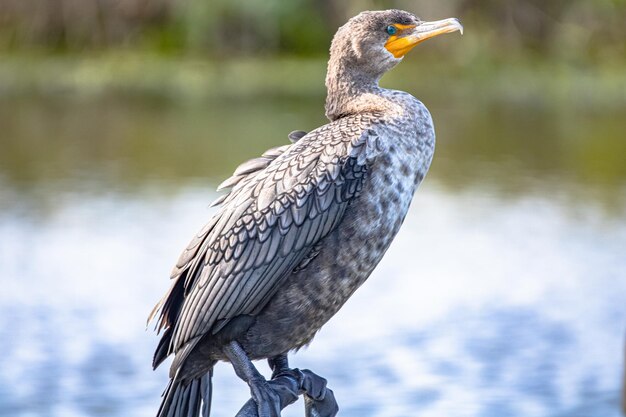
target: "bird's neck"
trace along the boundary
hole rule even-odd
[[[327,95],[325,109],[327,118],[332,121],[351,114],[385,110],[389,104],[388,100],[384,96],[384,90],[378,84],[378,78],[362,73],[355,69],[341,63],[333,63],[331,59],[328,67],[328,71],[326,79]]]

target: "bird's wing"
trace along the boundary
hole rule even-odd
[[[291,144],[272,148],[267,150],[260,157],[251,159],[239,165],[231,176],[225,180],[218,186],[217,191],[231,189],[222,195],[209,205],[213,207],[222,205],[231,200],[228,198],[235,194],[256,176],[259,172],[267,167],[271,162],[290,148]],[[171,275],[172,279],[178,277],[195,255],[199,247],[199,243],[203,241],[210,230],[214,223],[209,222],[194,238],[179,259]],[[308,133],[299,129],[291,132],[288,137],[293,144],[306,135]],[[218,220],[217,216],[213,219]]]
[[[175,283],[161,306],[161,327],[167,327],[168,352],[177,351],[187,343],[209,332],[215,333],[233,318],[243,314],[255,314],[263,308],[285,276],[295,268],[317,243],[337,225],[350,201],[360,192],[366,173],[367,160],[379,151],[376,131],[371,128],[379,118],[377,114],[361,115],[343,118],[313,131],[285,149],[259,169],[260,164],[250,164],[251,171],[242,168],[235,176],[244,176],[221,203],[221,209],[184,252],[174,272]]]

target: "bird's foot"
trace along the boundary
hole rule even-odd
[[[298,372],[300,372],[302,376],[300,384],[301,388],[305,395],[317,401],[323,401],[325,397],[327,390],[327,380],[320,376],[307,369]]]
[[[233,341],[223,349],[238,375],[248,383],[253,398],[247,402],[237,414],[236,417],[280,417],[280,412],[283,408],[296,401],[300,395],[304,394],[306,417],[335,417],[339,409],[332,391],[326,387],[327,381],[309,370],[290,369],[286,354],[276,356],[269,359],[269,364],[273,372],[271,381],[267,381],[255,368],[239,344]]]
[[[335,417],[338,412],[338,405],[335,399],[333,391],[327,388],[327,380],[309,370],[305,369],[299,372],[303,375],[300,381],[301,390],[304,394],[305,406],[305,417]]]
[[[298,381],[290,376],[283,375],[268,381],[255,379],[254,383],[250,384],[252,398],[242,408],[235,417],[253,417],[280,416],[280,410],[291,404],[297,400],[300,393]],[[274,407],[279,406],[278,410]]]
[[[246,403],[239,412],[236,417],[278,416],[281,409],[296,401],[299,395],[304,394],[306,417],[336,417],[338,410],[338,406],[335,400],[334,393],[326,387],[326,380],[308,370],[282,368],[279,372],[275,371],[271,380],[254,378],[250,386],[253,398]]]
[[[297,390],[299,394],[304,394],[305,404],[305,413],[306,417],[334,417],[338,412],[338,405],[335,399],[333,391],[327,388],[327,380],[307,369],[301,370],[296,368],[290,370],[286,361],[277,361],[275,359],[269,363],[273,371],[272,380],[270,383],[277,382],[276,387],[285,387],[284,383],[278,384],[280,380],[287,380],[294,381],[297,385]]]
[[[263,379],[253,379],[249,384],[252,397],[257,406],[258,417],[280,417],[281,405],[281,396],[277,391],[278,387],[274,384]],[[283,395],[286,393],[288,397],[294,397],[292,402],[298,399],[297,392],[292,393],[292,396],[287,390]]]
[[[339,408],[334,396],[333,390],[327,389],[323,400],[316,400],[307,395],[304,396],[305,408],[305,417],[334,417],[337,415]]]

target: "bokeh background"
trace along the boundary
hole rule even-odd
[[[314,370],[328,378],[345,416],[614,417],[621,415],[626,303],[626,0],[432,0],[410,1],[313,0],[0,0],[0,416],[154,416],[166,378],[166,369],[150,370],[151,355],[158,338],[144,325],[148,312],[169,285],[168,274],[180,251],[211,214],[215,187],[240,162],[286,142],[288,131],[312,129],[323,123],[324,77],[329,42],[337,27],[361,10],[398,7],[430,20],[456,16],[465,24],[465,36],[449,35],[423,43],[381,81],[384,86],[406,90],[422,100],[432,111],[439,139],[431,172],[417,194],[402,231],[374,275],[307,348],[293,357],[293,365]],[[232,416],[248,397],[247,387],[222,363],[215,372],[214,416]],[[285,416],[302,416],[302,405],[286,409]]]

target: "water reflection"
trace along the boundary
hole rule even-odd
[[[494,106],[464,110],[435,102],[430,106],[436,116],[440,140],[433,170],[416,198],[403,230],[372,278],[318,336],[310,348],[295,355],[294,365],[312,368],[329,379],[345,416],[558,416],[617,417],[625,324],[626,258],[625,171],[620,158],[625,152],[621,119],[602,115],[568,115]],[[144,329],[146,315],[168,285],[167,275],[179,251],[210,214],[214,184],[241,160],[285,141],[288,130],[310,128],[322,122],[318,101],[291,100],[268,103],[150,103],[109,99],[96,102],[18,101],[0,104],[1,143],[0,162],[0,288],[0,416],[153,416],[166,379],[166,368],[152,373],[149,365],[156,338]],[[214,416],[231,416],[247,398],[247,389],[226,365],[216,370]],[[301,406],[287,410],[285,416],[301,416]],[[237,114],[247,114],[246,123],[235,122]]]

